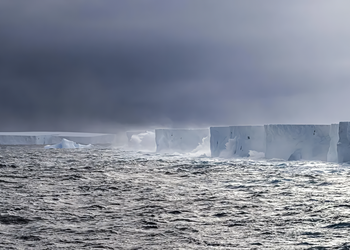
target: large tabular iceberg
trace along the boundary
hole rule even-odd
[[[265,125],[266,139],[266,158],[277,158],[287,160],[298,160],[302,159],[307,160],[316,160],[327,161],[327,156],[330,146],[330,125]]]
[[[190,152],[196,149],[203,141],[205,137],[209,136],[209,129],[155,129],[156,151],[159,152],[177,152],[179,153]]]
[[[89,144],[114,144],[116,137],[114,134],[87,133],[69,132],[0,132],[0,145],[41,145],[59,143],[63,138],[74,141],[78,143]]]
[[[90,144],[86,145],[78,144],[76,142],[65,139],[61,139],[63,140],[59,143],[54,145],[48,145],[43,148],[48,149],[58,149],[63,148],[67,149],[84,148],[90,148],[93,146]]]
[[[41,145],[45,144],[52,143],[52,134],[49,132],[1,132],[0,135],[0,144],[3,145]]]

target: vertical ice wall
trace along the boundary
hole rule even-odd
[[[248,157],[251,150],[261,152],[265,152],[265,144],[266,146],[265,137],[265,133],[264,126],[230,126],[230,136],[231,142],[235,144],[231,149],[233,150],[232,155],[236,155],[242,157]]]
[[[329,134],[331,139],[330,144],[329,150],[327,156],[327,161],[330,162],[338,162],[337,143],[338,145],[339,137],[339,124],[331,124],[330,128],[330,132]]]
[[[228,158],[237,156],[242,157],[248,157],[251,150],[261,152],[265,152],[265,132],[263,126],[231,126],[227,127],[210,127],[210,134],[211,138],[210,142],[211,150],[212,157],[220,157]]]
[[[326,161],[328,152],[330,147],[330,125],[265,125],[266,139],[266,158],[277,158],[287,160],[298,160],[302,159],[309,160],[319,160]]]
[[[211,156],[214,157],[219,157],[221,152],[225,150],[226,149],[226,145],[228,142],[230,138],[230,127],[210,127],[210,144]]]
[[[51,143],[52,139],[52,135],[50,134],[46,134],[46,132],[4,132],[0,133],[0,144],[3,145],[41,145],[47,143]]]
[[[350,122],[340,122],[339,125],[339,141],[337,145],[338,158],[338,162],[341,163],[346,162],[350,162],[350,132],[349,125],[350,127]]]
[[[159,152],[180,152],[178,153],[190,152],[195,149],[196,149],[198,145],[202,143],[203,139],[209,135],[209,129],[155,129],[156,147],[156,151]]]
[[[0,145],[40,145],[51,144],[60,142],[63,138],[71,140],[79,143],[90,144],[111,144],[115,142],[115,135],[113,134],[84,133],[73,132],[0,132]]]

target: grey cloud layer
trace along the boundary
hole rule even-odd
[[[350,48],[348,50],[350,31],[346,24],[350,21],[346,10],[350,5],[345,1],[330,2],[326,1],[291,1],[282,3],[278,1],[103,1],[1,1],[0,6],[0,112],[2,119],[1,129],[79,129],[86,123],[165,126],[204,125],[283,122],[311,123],[333,122],[339,120],[349,120],[344,103],[349,87]]]

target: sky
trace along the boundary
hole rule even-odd
[[[283,1],[279,0],[178,0],[174,1],[154,0],[74,0],[30,0],[1,0],[0,8],[0,131],[58,130],[65,131],[112,131],[117,128],[198,127],[233,125],[291,123],[327,124],[350,120],[348,106],[350,87],[350,1],[306,0]]]

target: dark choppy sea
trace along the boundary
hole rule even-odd
[[[289,162],[246,159],[242,160],[224,160],[184,155],[162,155],[153,153],[129,152],[111,148],[103,148],[84,150],[46,150],[36,147],[1,147],[0,152],[0,249],[350,249],[350,166],[318,162]]]

